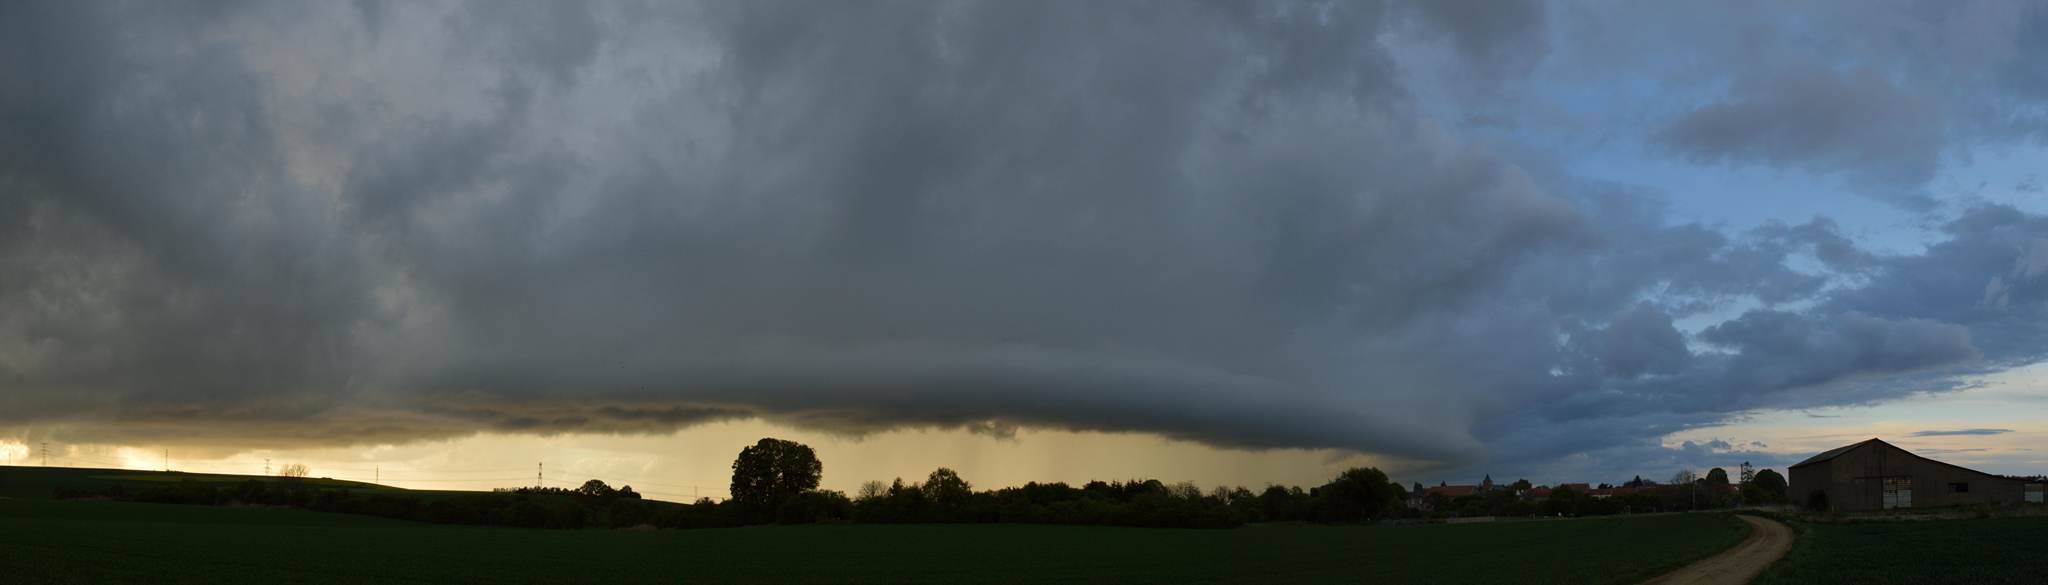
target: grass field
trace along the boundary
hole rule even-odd
[[[0,572],[8,583],[387,582],[503,583],[610,582],[941,583],[1182,583],[1227,582],[1631,583],[1720,550],[1743,538],[1745,529],[1729,515],[1711,514],[1457,525],[1345,527],[1253,526],[1228,531],[1010,525],[896,526],[806,526],[666,531],[556,531],[443,526],[288,510],[21,499],[0,499]]]
[[[93,490],[102,489],[112,483],[142,485],[186,481],[219,485],[237,484],[249,480],[272,482],[288,481],[281,477],[81,468],[49,467],[16,467],[0,466],[0,497],[27,498],[47,498],[60,488]],[[342,489],[372,491],[408,491],[397,488],[367,483],[319,478],[289,479],[300,484],[323,489]]]
[[[2042,583],[2048,579],[2048,517],[1845,523],[1803,523],[1794,526],[1802,531],[1791,553],[1755,581],[1760,584],[1828,583],[1891,584],[1997,584]]]

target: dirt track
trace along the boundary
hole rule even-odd
[[[1770,565],[1789,551],[1795,537],[1790,528],[1777,521],[1742,514],[1740,518],[1754,527],[1752,534],[1743,542],[1728,550],[1648,581],[1645,585],[1738,585],[1748,583]]]

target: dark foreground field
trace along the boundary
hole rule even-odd
[[[278,509],[222,508],[107,502],[0,499],[0,574],[7,583],[161,583],[230,582],[356,583],[371,582],[544,583],[585,582],[967,583],[1427,582],[1432,583],[1631,583],[1725,548],[1745,536],[1741,523],[1727,515],[1704,514],[1485,524],[1363,527],[1255,526],[1226,531],[1012,525],[810,526],[665,531],[570,531],[455,527]]]
[[[1916,521],[1885,521],[1841,524],[1817,523],[1800,524],[1801,533],[1790,554],[1755,581],[1760,584],[1833,583],[1886,584],[2033,584],[2048,582],[2048,517]]]

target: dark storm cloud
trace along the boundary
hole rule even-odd
[[[1925,255],[1888,256],[1860,249],[1826,218],[1741,231],[1671,222],[1648,189],[1576,183],[1514,165],[1435,122],[1386,39],[1414,24],[1494,82],[1528,74],[1548,44],[1544,11],[1427,3],[963,3],[874,5],[750,2],[705,4],[251,4],[194,12],[169,4],[16,3],[0,12],[0,403],[0,422],[83,441],[296,445],[394,442],[483,432],[657,433],[704,422],[754,417],[852,434],[909,426],[1006,431],[1020,426],[1144,432],[1232,447],[1351,449],[1447,464],[1608,456],[1612,465],[1685,459],[1656,441],[1751,409],[1859,403],[1957,387],[1952,372],[2048,350],[2048,337],[1997,317],[2041,310],[2029,238],[2048,237],[2040,218],[1992,207],[1963,214]],[[1743,133],[1784,81],[1738,92],[1727,127],[1687,133],[1741,161],[1763,156],[1849,167],[1892,156],[1820,127],[1801,140],[1820,152],[1779,153]],[[1678,321],[1744,306],[1760,307],[1693,334]],[[1814,83],[1875,84],[1852,73]]]
[[[1983,436],[2003,434],[2014,432],[2010,429],[1982,428],[1973,428],[1969,429],[1945,430],[1928,430],[1913,432],[1909,436],[1918,437],[1945,436]]]
[[[1933,201],[1917,190],[1932,178],[1940,163],[1943,122],[1935,103],[1900,89],[1876,70],[1860,69],[1842,72],[1824,66],[1739,77],[1724,101],[1700,107],[1672,122],[1660,137],[1667,146],[1696,161],[1768,164],[1830,173],[1841,172],[1853,177],[1862,189],[1903,205],[1924,209]]]
[[[1652,129],[1648,138],[1675,157],[1703,164],[1753,165],[1841,178],[1851,190],[1916,211],[1937,203],[1930,182],[1949,160],[1967,160],[1972,153],[2042,136],[2048,93],[2040,91],[2039,47],[2048,42],[2048,9],[2030,0],[1932,4],[1915,0],[1828,0],[1795,4],[1747,1],[1690,6],[1663,4],[1560,4],[1552,8],[1559,27],[1545,73],[1583,83],[1658,88],[1652,99],[1630,100],[1601,109],[1604,116]]]

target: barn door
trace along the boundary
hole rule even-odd
[[[1910,508],[1912,503],[1912,483],[1910,477],[1888,477],[1883,479],[1882,488],[1882,505],[1883,509],[1904,508]]]

